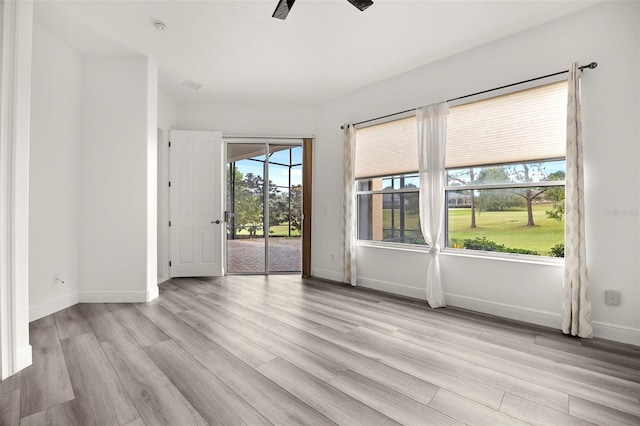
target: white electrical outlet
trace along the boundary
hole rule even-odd
[[[618,291],[610,290],[606,290],[605,293],[605,301],[606,305],[615,306],[619,306],[621,302],[620,292]]]

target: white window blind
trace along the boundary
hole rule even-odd
[[[450,108],[447,124],[446,167],[453,168],[559,158],[565,157],[566,125],[567,82],[563,81]]]
[[[356,135],[355,179],[370,177],[389,176],[418,171],[418,163],[417,124],[415,116],[405,118],[357,129]]]
[[[567,85],[566,81],[554,83],[470,103],[450,108],[447,120],[446,168],[454,168],[560,158],[565,157]],[[409,173],[418,171],[417,150],[417,122],[414,116],[356,129],[356,145],[355,178],[389,176]]]

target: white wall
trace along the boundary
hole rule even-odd
[[[269,104],[204,104],[192,103],[178,105],[178,129],[185,130],[209,130],[222,131],[223,137],[228,135],[259,136],[287,136],[308,137],[313,135],[314,127],[314,110],[310,106]]]
[[[81,245],[80,277],[82,284],[80,301],[145,301],[158,291],[155,285],[157,277],[155,238],[157,214],[155,181],[156,177],[157,81],[157,72],[146,57],[85,57],[83,63],[81,174]]]
[[[30,365],[32,361],[32,352],[29,343],[28,314],[29,300],[28,288],[29,278],[29,152],[31,68],[33,1],[4,0],[0,4],[0,90],[0,380]]]
[[[29,279],[30,321],[77,303],[80,286],[79,280],[80,208],[80,129],[81,103],[82,59],[79,54],[43,27],[34,22],[33,32],[30,168],[29,259]],[[53,285],[53,273],[59,273],[64,284]]]
[[[597,60],[599,68],[584,72],[582,83],[584,147],[586,175],[586,220],[592,311],[596,335],[640,345],[640,286],[638,236],[639,193],[636,184],[640,178],[638,169],[640,133],[637,122],[640,115],[639,81],[640,69],[640,3],[608,2],[519,34],[486,45],[376,84],[318,106],[316,113],[316,137],[314,177],[313,275],[341,280],[341,246],[340,227],[341,201],[342,123],[359,121],[566,69],[573,60],[584,64]],[[558,327],[560,323],[562,268],[556,265],[500,261],[442,254],[443,285],[449,304]],[[359,246],[358,251],[359,284],[422,298],[428,253],[393,250]],[[604,289],[615,289],[622,293],[622,306],[612,307],[604,305]]]
[[[145,183],[146,187],[146,195],[145,199],[147,208],[146,225],[146,293],[144,300],[149,301],[158,297],[159,293],[157,276],[158,266],[158,174],[159,167],[158,160],[158,116],[159,106],[158,67],[154,60],[146,58],[146,155],[144,165],[147,171]]]
[[[164,91],[160,90],[158,92],[158,127],[163,129],[167,128],[168,129],[174,128],[177,124],[178,120],[178,106],[176,102],[168,95]]]

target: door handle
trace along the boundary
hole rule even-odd
[[[220,220],[216,220],[211,222],[212,224],[216,223],[214,224],[220,224],[221,222]]]

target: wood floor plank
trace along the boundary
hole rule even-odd
[[[71,337],[90,332],[92,331],[90,326],[77,304],[57,312],[53,314],[60,339]]]
[[[640,424],[640,347],[593,339],[568,338],[556,330],[455,308],[431,309],[422,301],[321,280],[290,275],[212,277],[211,279],[179,278],[160,284],[158,300],[141,304],[79,304],[30,324],[35,365],[0,383],[0,423],[16,423],[15,410],[22,425],[114,425],[149,426],[159,424],[275,424],[279,425],[392,423],[413,424],[586,424],[616,425]],[[57,391],[66,387],[53,373],[57,369],[67,370],[67,397]],[[25,392],[35,396],[24,401]],[[33,407],[22,413],[23,404]]]
[[[331,380],[328,384],[357,400],[373,408],[388,417],[404,425],[463,425],[459,422],[435,410],[383,385],[378,382],[351,371],[346,371]]]
[[[79,403],[75,400],[73,400],[22,418],[20,424],[22,426],[98,426],[104,424],[102,420],[91,416],[91,414],[82,410]]]
[[[172,280],[172,284],[181,289],[195,296],[206,294],[210,292],[211,286],[204,282],[198,280],[177,278]]]
[[[483,340],[467,339],[447,333],[439,333],[436,337],[436,343],[440,342],[448,347],[459,346],[464,354],[465,349],[479,363],[486,364],[491,363],[494,355],[500,361],[497,365],[501,370],[518,377],[538,383],[565,393],[583,397],[606,405],[613,404],[617,407],[626,406],[633,414],[638,410],[637,399],[640,384],[635,379],[625,380],[596,371],[591,371],[591,362],[584,363],[578,359],[574,360],[576,365],[571,365],[568,359],[563,358],[562,363],[558,361],[554,350],[540,348],[535,345],[517,345],[509,340],[499,339],[489,343]]]
[[[450,390],[496,410],[500,405],[504,392],[471,379],[459,376],[414,357],[408,358],[401,356],[391,347],[379,346],[349,333],[341,333],[326,329],[310,329],[309,333],[328,340],[368,357],[378,360],[392,367],[431,383],[436,386]]]
[[[232,390],[194,359],[175,343],[170,340],[144,348],[158,366],[209,424],[251,425],[270,424],[266,419]]]
[[[587,347],[604,351],[608,353],[614,353],[625,356],[636,357],[640,357],[640,347],[622,343],[601,339],[581,339],[581,344],[583,347]]]
[[[169,337],[132,304],[109,304],[109,307],[121,323],[127,330],[132,337],[136,340],[139,345],[143,347],[164,341],[169,339]]]
[[[249,366],[238,359],[222,348],[217,347],[194,357],[228,386],[232,389],[267,419],[275,425],[330,425],[335,424],[327,418]]]
[[[123,426],[147,426],[143,419],[141,418],[139,418],[135,420],[131,422],[130,422]]]
[[[20,393],[19,389],[14,391],[0,394],[0,425],[5,426],[19,426],[21,416],[20,409]]]
[[[498,358],[493,358],[489,356],[477,357],[473,351],[426,336],[411,334],[403,331],[399,331],[390,336],[423,347],[417,353],[422,352],[423,356],[432,364],[437,367],[454,368],[457,373],[513,394],[517,394],[532,401],[559,411],[568,412],[568,394],[537,383],[536,378],[530,377],[526,380],[520,368],[512,367]],[[390,341],[387,344],[402,345],[406,344]],[[389,336],[373,336],[382,339],[389,339]],[[412,352],[411,348],[406,348]]]
[[[0,382],[0,394],[12,392],[20,389],[20,381],[21,373],[17,374],[9,377],[1,381]]]
[[[53,315],[47,315],[47,316],[31,322],[29,324],[29,329],[32,330],[42,328],[46,328],[50,327],[55,326],[55,321]]]
[[[252,367],[256,367],[275,358],[276,355],[247,339],[216,321],[195,310],[188,310],[178,314],[179,317],[196,330],[210,339]]]
[[[32,345],[33,356],[33,364],[20,373],[21,416],[27,416],[70,400],[74,398],[74,393],[55,325],[43,328],[32,328],[30,332],[30,341]]]
[[[143,314],[158,326],[161,330],[182,347],[191,355],[198,354],[214,347],[215,343],[191,327],[179,318],[161,306],[156,304],[148,304],[144,305],[136,305],[136,308],[140,310]]]
[[[175,293],[170,288],[166,290],[161,292],[158,298],[150,304],[157,304],[161,306],[170,312],[175,314],[189,309],[192,307],[178,298],[174,297]]]
[[[510,339],[495,335],[489,334],[483,334],[480,338],[481,341],[487,342],[495,346],[500,347],[508,348],[518,353],[537,356],[545,362],[557,365],[566,365],[580,367],[588,371],[600,372],[605,375],[612,376],[636,382],[640,382],[640,369],[635,368],[613,362],[608,362],[601,360],[557,349],[554,345],[545,346],[537,344],[527,344],[514,342]],[[635,361],[627,360],[624,364]],[[579,344],[578,340],[575,345]]]
[[[212,303],[221,305],[226,310],[242,317],[249,321],[260,325],[264,328],[270,328],[281,324],[281,322],[272,318],[265,314],[257,311],[238,302],[232,298],[220,295],[216,293],[210,293],[199,296],[202,298],[211,302]]]
[[[395,421],[324,382],[314,377],[284,360],[277,358],[260,366],[257,370],[289,392],[297,397],[331,420],[340,425],[398,425]]]
[[[380,318],[368,314],[364,314],[367,308],[360,308],[353,306],[346,306],[345,304],[336,302],[326,298],[321,299],[316,296],[310,296],[308,299],[319,303],[307,304],[307,308],[345,321],[346,322],[364,326],[387,333],[391,333],[398,330],[398,327],[385,321],[381,321]],[[296,307],[300,304],[295,303]]]
[[[138,344],[129,336],[111,341],[106,341],[101,344],[109,361],[115,370],[145,423],[153,425],[206,425],[207,423],[197,411],[153,362]]]
[[[116,425],[124,424],[138,418],[139,414],[125,390],[116,373],[107,359],[101,347],[93,333],[88,333],[62,340],[62,347],[75,393],[78,410],[88,416],[85,420],[87,424]]]
[[[494,368],[488,368],[439,351],[444,349],[438,348],[426,347],[365,328],[358,328],[348,334],[360,337],[371,344],[380,344],[385,347],[392,347],[397,357],[414,358],[418,361],[423,360],[435,368],[448,370],[456,375],[473,380],[506,392],[513,392],[523,395],[527,398],[540,403],[566,412],[568,408],[568,395],[540,385],[536,383],[523,380],[501,372]]]
[[[198,306],[198,311],[211,318],[215,318],[221,324],[250,341],[254,342],[269,352],[294,364],[320,379],[328,381],[346,369],[338,362],[334,362],[289,341],[263,328],[257,327],[254,324],[205,301]],[[233,350],[228,349],[233,354]]]
[[[580,344],[574,344],[566,343],[571,339],[566,337],[562,339],[552,339],[546,336],[537,336],[535,340],[535,344],[546,347],[556,349],[575,355],[588,355],[589,358],[596,359],[609,363],[613,363],[635,369],[640,369],[640,357],[620,355],[616,353],[606,352],[593,347],[583,346]]]
[[[256,312],[260,316],[252,318],[245,315],[245,318],[252,321],[264,328],[270,328],[281,324],[276,323],[270,324],[261,316],[263,312],[282,323],[301,328],[312,328],[318,325],[326,326],[341,331],[348,331],[358,325],[308,308],[297,303],[295,299],[289,296],[283,296],[273,293],[266,293],[250,289],[238,295],[229,295],[217,292],[213,289],[211,293],[205,296],[212,301],[216,301],[223,308],[227,307],[226,301],[231,300],[244,307]]]
[[[429,406],[445,414],[454,418],[463,423],[471,425],[522,425],[526,424],[512,417],[499,412],[443,389],[441,389],[434,397]]]
[[[98,303],[83,303],[78,305],[80,311],[84,316],[89,324],[96,338],[100,342],[113,340],[130,335],[128,331],[116,317],[106,304]]]
[[[623,426],[635,426],[640,425],[640,416],[635,416],[615,409],[610,407],[582,399],[571,395],[569,403],[569,413],[573,416],[597,424]]]
[[[311,351],[321,355],[335,362],[341,363],[344,367],[359,374],[426,405],[430,402],[432,398],[440,388],[428,382],[353,351],[338,345],[331,341],[325,340],[304,331],[286,326],[271,329],[271,331],[288,340]]]
[[[558,425],[572,426],[585,425],[591,425],[593,424],[570,415],[541,405],[526,399],[515,396],[507,393],[503,400],[499,411],[503,413],[526,423],[539,426]]]

